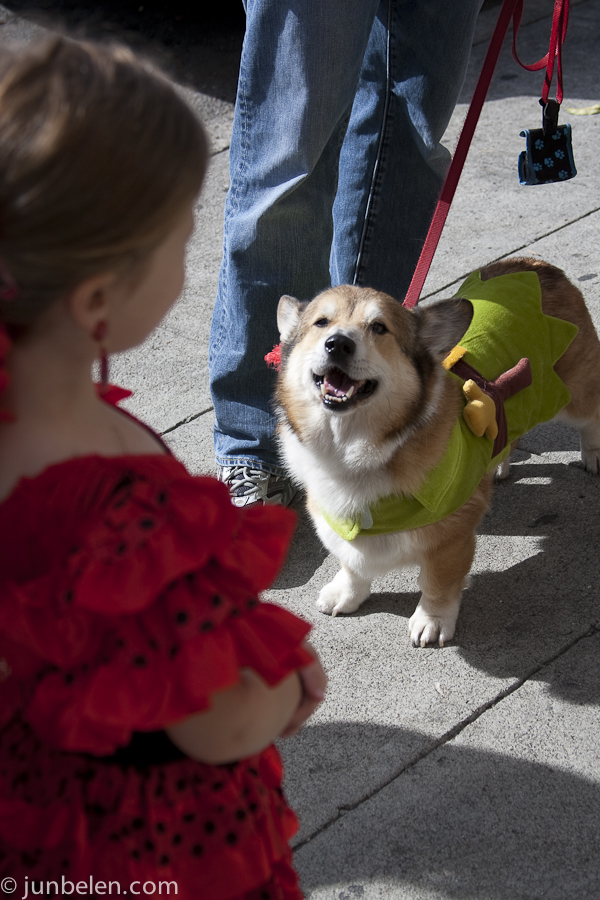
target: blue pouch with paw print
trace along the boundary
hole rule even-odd
[[[571,134],[571,127],[568,123],[564,125],[556,125],[554,129],[535,129],[522,131],[520,135],[526,139],[526,150],[520,154],[518,162],[519,182],[523,185],[531,185],[544,184],[564,181],[574,177],[577,173],[573,157]]]

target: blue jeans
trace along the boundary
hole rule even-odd
[[[278,341],[275,309],[284,292],[306,300],[332,284],[349,283],[380,289],[402,300],[411,279],[447,169],[449,154],[439,145],[462,86],[480,0],[246,0],[247,28],[243,47],[230,156],[231,183],[225,206],[223,259],[211,331],[209,365],[215,414],[215,453],[219,465],[247,465],[282,474],[273,436],[275,421],[270,407],[276,374],[266,366],[264,356]]]

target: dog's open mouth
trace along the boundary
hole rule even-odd
[[[348,409],[358,401],[364,399],[372,394],[377,386],[377,382],[369,379],[363,380],[354,380],[341,370],[337,368],[333,368],[322,374],[313,374],[314,381],[322,396],[323,405],[334,411],[340,411]]]

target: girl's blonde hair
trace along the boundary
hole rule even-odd
[[[16,282],[17,299],[0,300],[0,322],[26,326],[49,305],[89,276],[105,271],[125,271],[144,258],[167,236],[186,206],[199,192],[207,164],[207,143],[200,122],[166,77],[122,46],[106,46],[56,37],[3,53],[0,68],[0,257],[4,278]]]

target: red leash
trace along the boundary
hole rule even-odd
[[[554,14],[548,54],[541,60],[531,65],[523,65],[517,57],[516,40],[523,9],[523,0],[504,0],[500,15],[493,34],[484,63],[439,200],[417,265],[403,304],[406,308],[413,308],[417,304],[443,230],[493,74],[511,19],[513,19],[513,54],[517,62],[528,70],[534,71],[547,67],[541,103],[546,104],[552,79],[555,57],[557,61],[557,100],[559,105],[562,101],[562,63],[561,52],[567,29],[569,5],[569,0],[555,0]]]

